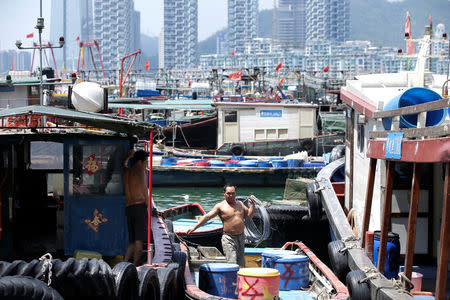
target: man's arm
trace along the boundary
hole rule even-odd
[[[134,154],[134,150],[133,148],[128,151],[127,155],[123,161],[122,166],[123,170],[129,169],[127,168],[129,167],[127,167],[129,159],[131,159],[131,156],[132,158]]]
[[[219,204],[216,204],[212,210],[208,213],[201,217],[197,224],[193,227],[187,230],[187,234],[189,234],[191,233],[203,225],[208,221],[218,215],[220,209],[219,208]]]
[[[253,195],[247,198],[250,203],[250,207],[248,208],[247,215],[248,218],[253,218],[255,205],[254,201],[252,199]]]

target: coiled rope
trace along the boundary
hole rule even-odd
[[[245,227],[244,231],[245,235],[245,244],[259,244],[263,241],[267,240],[270,236],[271,230],[270,218],[269,214],[263,204],[259,199],[252,195],[249,197],[237,197],[237,200],[241,201],[245,205],[248,207],[250,206],[249,199],[253,200],[255,207],[255,212],[258,212],[258,215],[261,220],[259,228],[254,221],[255,215],[252,220],[252,218],[245,218]]]

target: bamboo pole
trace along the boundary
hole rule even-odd
[[[376,169],[377,159],[371,158],[370,159],[369,172],[368,177],[365,203],[363,221],[362,230],[361,235],[362,233],[362,242],[361,246],[364,247],[365,243],[365,234],[368,230],[369,229],[371,209],[372,205],[374,185]]]

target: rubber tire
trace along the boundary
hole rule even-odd
[[[356,270],[349,272],[346,277],[346,282],[348,290],[350,294],[350,299],[353,300],[370,300],[370,288],[367,282],[360,283],[359,281],[365,278],[367,278],[366,277],[365,273],[361,270]]]
[[[138,276],[136,268],[133,264],[126,262],[120,262],[113,268],[112,272],[115,278],[116,286],[115,293],[117,300],[138,300]]]
[[[308,207],[308,213],[309,217],[312,222],[319,222],[321,218],[322,213],[322,209],[321,198],[320,194],[316,192],[314,192],[317,188],[317,184],[316,182],[306,183],[306,192]]]
[[[154,299],[160,299],[160,289],[157,271],[156,269],[149,267],[141,267],[136,271],[138,272],[139,286],[139,300]]]
[[[292,222],[300,220],[304,215],[308,213],[306,208],[298,205],[270,205],[267,209],[271,221],[275,221]]]
[[[55,300],[63,300],[63,297],[54,289],[50,287],[45,283],[37,279],[27,276],[6,276],[1,278],[0,279],[0,299],[6,299],[10,300],[19,299],[28,299],[32,300],[36,299]]]
[[[313,155],[314,145],[314,143],[312,139],[310,140],[306,140],[301,143],[301,150],[299,151],[305,151],[309,154],[307,155]]]
[[[174,231],[173,227],[173,223],[172,220],[166,219],[164,221],[166,226],[167,232],[168,233],[173,233]]]
[[[332,150],[330,155],[330,159],[329,161],[330,163],[345,156],[345,145],[336,145]]]
[[[176,274],[173,269],[169,268],[159,268],[157,271],[160,287],[160,292],[161,300],[177,300],[176,297]]]
[[[244,150],[243,146],[238,144],[239,145],[233,145],[230,149],[230,153],[234,156],[240,156],[244,155]]]
[[[350,270],[348,265],[347,252],[340,252],[340,250],[344,248],[345,244],[339,240],[329,242],[328,247],[328,252],[330,260],[330,263],[334,273],[338,277],[340,281],[344,282],[347,274]]]

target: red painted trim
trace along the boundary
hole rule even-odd
[[[373,114],[376,110],[376,106],[360,98],[352,93],[348,91],[343,88],[341,88],[341,100],[356,110],[370,118],[372,118]]]
[[[404,140],[402,143],[402,155],[400,160],[394,160],[398,161],[423,163],[440,162],[450,162],[450,137],[443,137],[441,138],[437,138],[422,140]],[[369,140],[366,155],[370,158],[381,159],[385,160],[385,154],[386,140]]]
[[[206,213],[200,204],[196,203],[190,203],[188,204],[180,205],[175,207],[169,208],[162,211],[163,213],[169,211],[173,210],[177,210],[177,209],[190,206],[194,206],[199,208],[202,213],[202,214],[206,214]]]
[[[317,267],[327,279],[336,290],[336,296],[330,299],[349,299],[349,293],[347,288],[323,262],[310,250],[307,246],[300,242],[288,242],[281,248],[285,249],[289,246],[294,245],[301,249],[308,257],[311,263]]]

